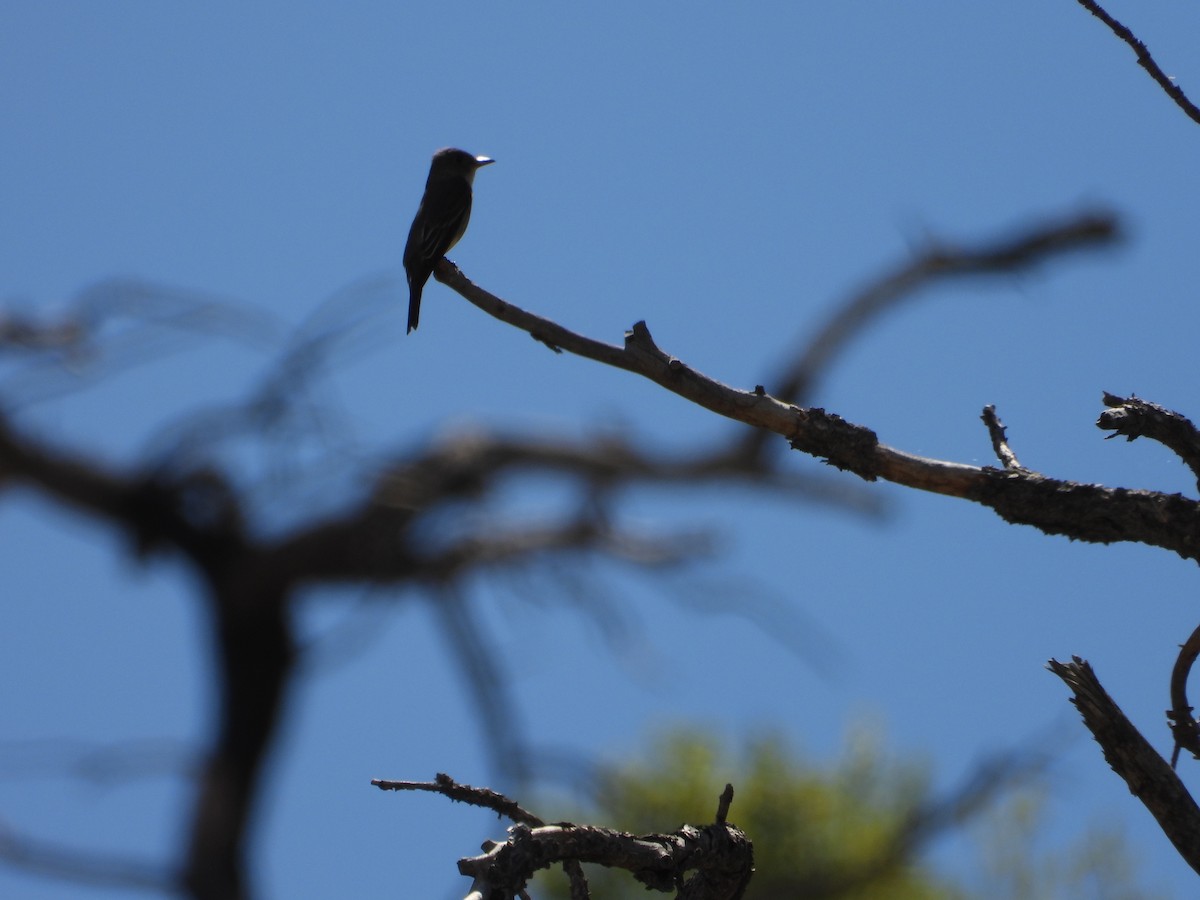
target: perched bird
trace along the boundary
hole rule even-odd
[[[485,156],[474,156],[460,149],[445,148],[437,151],[433,156],[424,194],[409,233],[403,257],[410,294],[408,332],[417,329],[422,292],[437,263],[463,237],[471,212],[473,179],[478,169],[495,161]]]

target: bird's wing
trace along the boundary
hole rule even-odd
[[[438,179],[428,185],[406,246],[405,263],[421,261],[428,263],[435,262],[447,253],[464,233],[470,215],[472,196],[471,186],[464,178]]]

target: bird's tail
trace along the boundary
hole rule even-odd
[[[418,328],[420,307],[423,285],[416,283],[410,283],[410,300],[409,304],[407,334]]]

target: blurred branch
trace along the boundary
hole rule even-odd
[[[25,364],[8,366],[2,390],[8,407],[38,402],[94,384],[99,380],[171,354],[187,340],[200,336],[215,336],[254,346],[265,346],[277,330],[270,317],[224,299],[135,280],[113,279],[92,286],[78,294],[58,321],[45,324],[7,314],[0,317],[0,351],[5,345],[35,352]]]
[[[0,860],[14,867],[32,873],[101,888],[158,892],[162,894],[175,894],[179,885],[169,872],[140,862],[124,860],[106,854],[88,853],[20,836],[6,826],[0,823]]]
[[[520,729],[519,718],[510,690],[510,681],[503,671],[491,644],[484,637],[471,609],[452,588],[441,591],[434,608],[452,654],[469,686],[480,720],[487,748],[484,755],[492,760],[498,772],[512,783],[523,786],[528,784],[531,773],[527,749],[519,737]]]
[[[36,322],[27,317],[5,311],[0,313],[0,349],[14,349],[41,352],[50,350],[71,351],[78,347],[85,334],[82,324],[70,315],[49,323]]]
[[[1013,236],[990,241],[974,247],[935,242],[861,290],[839,306],[784,371],[769,380],[774,398],[799,405],[815,396],[818,379],[830,371],[837,356],[883,314],[910,299],[923,288],[957,278],[1019,273],[1072,251],[1110,247],[1119,237],[1117,218],[1110,213],[1090,212],[1069,219],[1032,225]],[[764,436],[759,431],[746,438],[749,445],[760,444]],[[757,446],[747,446],[747,452],[757,451]]]
[[[486,566],[513,566],[545,554],[591,552],[628,560],[642,566],[678,564],[708,549],[694,534],[648,536],[613,527],[602,517],[602,504],[590,504],[578,515],[540,526],[485,523],[440,546],[427,540],[430,523],[449,514],[463,517],[511,471],[553,468],[584,483],[609,484],[622,480],[622,466],[614,456],[604,468],[590,450],[540,452],[535,443],[495,445],[482,454],[455,444],[443,445],[394,466],[381,476],[373,493],[334,516],[312,516],[278,537],[258,537],[247,524],[246,498],[218,468],[155,465],[116,468],[21,432],[0,412],[0,488],[26,486],[127,533],[137,553],[176,552],[193,567],[205,589],[219,679],[218,726],[200,767],[181,878],[187,892],[194,898],[239,898],[249,896],[245,870],[246,828],[256,800],[260,775],[292,683],[297,653],[290,610],[298,588],[316,584],[388,585],[403,582],[448,585]],[[653,480],[636,462],[628,467],[632,478]],[[470,658],[483,662],[478,634]]]
[[[1074,694],[1072,701],[1082,715],[1084,723],[1101,747],[1107,762],[1154,817],[1181,856],[1196,872],[1200,874],[1200,809],[1169,763],[1161,757],[1136,729],[1102,687],[1089,664],[1077,656],[1065,664],[1051,658],[1047,667],[1065,682]]]
[[[984,762],[968,773],[959,786],[943,795],[921,803],[904,816],[867,863],[850,869],[841,867],[807,877],[803,896],[832,898],[870,896],[873,887],[886,882],[889,876],[911,866],[923,849],[951,833],[953,828],[970,820],[995,801],[998,796],[1021,782],[1032,778],[1047,766],[1049,755],[1041,752],[1013,751]]]
[[[1076,0],[1082,6],[1107,25],[1114,34],[1132,48],[1136,55],[1138,63],[1150,76],[1185,113],[1193,121],[1200,125],[1200,109],[1190,101],[1170,76],[1166,75],[1154,60],[1145,44],[1138,39],[1133,32],[1110,15],[1094,0]]]
[[[420,577],[440,581],[457,578],[468,570],[525,561],[544,554],[574,551],[597,550],[615,559],[621,559],[644,567],[677,565],[705,554],[711,544],[702,533],[686,533],[663,536],[640,535],[617,531],[598,519],[582,516],[572,520],[536,527],[509,527],[497,530],[495,534],[474,534],[446,549],[426,555],[420,565]]]
[[[906,824],[897,835],[894,848],[883,855],[891,858],[898,867],[904,860],[914,858],[920,848],[949,833],[952,828],[976,816],[1005,791],[1044,772],[1050,760],[1050,752],[1040,748],[1015,750],[984,761],[971,770],[957,788],[942,796],[924,803],[912,812]]]
[[[391,279],[371,277],[352,284],[334,293],[281,341],[275,358],[257,385],[244,400],[203,411],[191,411],[180,421],[173,421],[164,426],[150,444],[157,447],[150,455],[174,461],[191,459],[200,449],[209,449],[223,441],[244,436],[262,439],[278,434],[280,449],[287,449],[306,431],[341,436],[350,426],[338,420],[333,427],[326,425],[312,396],[315,383],[342,364],[364,359],[372,349],[384,346],[388,339],[387,315],[393,304]]]
[[[87,742],[68,738],[32,740],[12,740],[0,742],[0,780],[27,779],[31,774],[59,778],[74,778],[100,785],[107,785],[152,777],[189,777],[195,772],[196,756],[193,745],[174,739],[150,739],[109,743]]]
[[[66,453],[28,436],[18,434],[5,416],[0,415],[0,487],[18,484],[34,486],[63,503],[91,516],[108,520],[125,526],[128,530],[136,532],[141,509],[146,510],[155,505],[150,497],[151,488],[126,475],[103,468],[99,463],[84,457]]]
[[[877,492],[860,490],[842,478],[823,477],[823,473],[780,470],[740,453],[730,453],[722,447],[690,447],[684,451],[654,452],[628,439],[627,434],[598,434],[577,442],[545,435],[534,437],[461,431],[442,440],[435,452],[466,460],[479,467],[558,472],[581,478],[600,488],[653,483],[691,488],[698,483],[739,485],[760,492],[779,493],[868,516],[882,516],[886,509]]]

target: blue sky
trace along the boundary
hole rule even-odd
[[[883,319],[827,375],[818,402],[906,451],[972,464],[993,462],[979,410],[995,403],[1023,464],[1058,478],[1195,494],[1185,469],[1157,445],[1104,440],[1094,424],[1103,390],[1135,393],[1196,418],[1194,278],[1198,130],[1137,67],[1130,51],[1072,1],[1007,3],[674,5],[476,4],[408,10],[397,4],[8,4],[0,12],[0,302],[31,314],[53,315],[111,277],[157,284],[159,304],[191,292],[255,311],[209,339],[153,332],[163,356],[22,411],[22,422],[42,434],[99,449],[115,464],[143,459],[198,408],[237,402],[268,372],[277,343],[343,289],[375,318],[319,390],[342,449],[357,459],[386,458],[450,428],[483,425],[579,435],[618,429],[662,447],[686,447],[734,427],[630,375],[548,352],[434,284],[426,292],[420,331],[405,338],[400,252],[433,149],[452,144],[498,159],[478,176],[472,228],[452,256],[474,281],[520,305],[612,343],[642,318],[665,350],[728,384],[760,383],[844,297],[930,238],[980,242],[1045,218],[1101,207],[1122,214],[1127,240],[1111,254],[1079,254],[1024,276],[939,287]],[[1052,734],[1063,744],[1051,805],[1056,837],[1067,840],[1083,821],[1119,824],[1156,883],[1186,896],[1195,878],[1100,757],[1044,660],[1084,655],[1138,726],[1166,753],[1166,685],[1175,650],[1195,626],[1196,567],[1151,547],[1082,545],[1007,525],[980,507],[879,484],[894,513],[887,523],[735,491],[638,494],[626,521],[652,529],[709,523],[725,540],[723,555],[680,577],[646,580],[603,564],[586,572],[636,624],[615,653],[558,587],[501,579],[471,586],[514,681],[526,731],[538,743],[620,758],[661,725],[693,721],[738,737],[778,729],[819,758],[833,757],[854,722],[878,722],[902,752],[924,755],[945,787],[986,756]],[[362,652],[318,668],[297,692],[257,832],[263,896],[293,897],[462,895],[453,862],[501,830],[495,820],[435,799],[376,794],[370,777],[430,778],[436,770],[490,784],[496,771],[431,613],[414,593],[371,615]],[[0,505],[2,575],[0,697],[10,741],[197,739],[209,715],[202,621],[183,571],[168,561],[142,566],[104,530],[15,492]],[[103,786],[11,763],[0,783],[0,817],[25,833],[160,858],[174,845],[181,785],[168,777]],[[1111,6],[1194,96],[1200,95],[1194,48],[1200,10]],[[827,675],[739,616],[698,614],[678,600],[724,592],[736,603],[777,603],[780,618],[834,659]],[[62,897],[62,886],[0,871],[0,895]],[[305,606],[314,633],[345,616],[346,598],[322,596]],[[358,467],[322,475],[353,483]]]

